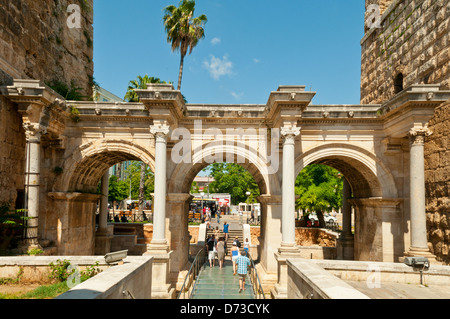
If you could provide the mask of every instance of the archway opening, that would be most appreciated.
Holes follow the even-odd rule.
[[[342,194],[343,188],[343,181],[344,175],[340,172],[330,166],[319,164],[310,164],[303,169],[298,175],[295,183],[296,205],[296,226],[305,227],[315,227],[330,228],[335,231],[339,231],[342,223],[342,218],[337,219],[341,211],[343,198]]]
[[[59,177],[54,186],[58,191],[50,194],[51,204],[46,217],[49,221],[47,225],[49,229],[54,229],[55,238],[47,238],[58,243],[59,249],[63,254],[92,254],[97,250],[96,235],[99,230],[112,227],[115,235],[115,225],[146,223],[152,222],[151,204],[153,189],[153,171],[149,157],[144,155],[141,159],[130,145],[127,150],[108,151],[103,148],[99,150],[92,147],[84,148],[66,161],[63,172]],[[141,166],[144,173],[143,205],[139,207],[140,182]],[[102,189],[102,184],[108,181],[108,190]],[[121,250],[122,247],[111,247],[112,250]],[[106,215],[99,215],[104,212],[105,206],[107,210]],[[140,254],[130,249],[130,254]],[[102,199],[107,196],[106,204]],[[77,234],[84,234],[81,239]],[[119,175],[117,167],[121,168]],[[141,165],[145,160],[145,165]],[[55,216],[54,212],[59,212]]]
[[[238,215],[242,212],[249,217],[245,220],[257,223],[257,216],[255,212],[260,213],[259,204],[257,199],[261,193],[260,189],[253,175],[241,165],[233,163],[213,163],[204,168],[196,175],[191,184],[190,193],[194,198],[192,201],[191,209],[200,212],[203,217],[205,212],[205,208],[209,208],[210,212],[212,218],[222,215]],[[206,207],[202,201],[208,200]]]
[[[385,260],[393,260],[401,253],[402,243],[400,232],[394,230],[401,228],[399,215],[401,211],[395,198],[396,190],[392,177],[380,161],[366,153],[359,151],[354,147],[344,148],[336,146],[330,147],[324,147],[304,153],[297,161],[297,173],[311,164],[322,164],[333,168],[342,175],[342,180],[347,183],[347,201],[343,200],[341,205],[342,215],[338,217],[339,231],[337,236],[335,255],[331,258],[337,258],[341,244],[345,243],[347,250],[345,259],[384,261]],[[391,224],[390,230],[386,227],[381,226]],[[341,193],[344,194],[344,186]],[[339,223],[339,217],[343,220]]]

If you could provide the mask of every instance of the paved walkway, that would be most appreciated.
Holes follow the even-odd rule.
[[[245,290],[239,293],[239,279],[238,275],[233,275],[232,263],[231,260],[226,260],[223,268],[222,269],[218,266],[218,262],[216,259],[216,265],[210,268],[208,260],[204,268],[200,273],[198,277],[195,289],[192,295],[192,299],[255,299],[251,285],[250,279],[247,275]]]
[[[214,267],[209,267],[209,261],[207,260],[203,269],[198,276],[196,286],[191,299],[255,299],[249,276],[247,276],[245,288],[246,289],[239,293],[239,279],[238,275],[233,275],[231,256],[227,255],[223,268],[220,269],[218,261],[216,258]],[[238,215],[222,215],[219,223],[217,223],[217,218],[212,218],[211,225],[215,230],[216,226],[222,231],[225,220],[229,225],[229,230],[232,231],[242,230],[242,226]]]

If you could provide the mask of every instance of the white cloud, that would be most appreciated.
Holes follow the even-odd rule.
[[[258,63],[261,61],[259,59],[255,58],[253,59],[254,63]]]
[[[211,40],[211,44],[214,45],[221,43],[221,39],[216,37],[215,37]]]
[[[243,93],[241,93],[231,92],[231,95],[237,100],[239,100],[243,95]]]
[[[225,56],[221,59],[216,57],[213,55],[211,55],[210,61],[204,60],[203,65],[209,72],[212,77],[217,80],[222,76],[232,74],[233,62],[229,61],[227,56]]]

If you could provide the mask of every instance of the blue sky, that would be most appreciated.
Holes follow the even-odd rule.
[[[305,85],[307,90],[317,91],[313,104],[358,104],[360,97],[360,74],[361,52],[360,41],[364,34],[364,0],[283,0],[279,1],[259,0],[197,0],[195,16],[206,13],[208,20],[205,29],[206,36],[190,55],[186,56],[181,90],[189,103],[222,104],[265,104],[271,91],[275,91],[279,85]],[[178,52],[172,52],[165,33],[162,21],[164,7],[171,4],[178,5],[178,0],[94,0],[94,78],[101,86],[122,98],[125,94],[129,81],[146,74],[177,84],[180,57]]]

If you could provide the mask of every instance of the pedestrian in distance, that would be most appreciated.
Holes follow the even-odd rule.
[[[237,244],[236,245],[239,249],[241,246],[241,242],[240,244],[239,238],[240,237],[236,236],[234,241],[232,242]]]
[[[244,249],[246,253],[246,257],[247,255],[248,257],[249,247],[250,246],[248,238],[246,238],[244,244]]]
[[[225,237],[225,241],[229,240],[228,239],[229,225],[226,221],[224,223],[223,230]]]
[[[249,267],[251,266],[250,260],[249,258],[245,256],[245,250],[241,250],[240,255],[236,260],[237,267],[237,271],[239,278],[239,293],[240,293],[244,290],[245,292],[245,283]]]
[[[209,239],[207,243],[208,257],[210,265],[211,268],[215,266],[215,256],[217,247],[217,243],[214,235],[212,235],[210,239]]]
[[[220,235],[220,231],[217,225],[214,231],[214,234],[216,239],[219,239]]]
[[[233,275],[236,275],[237,270],[237,266],[236,261],[239,256],[239,249],[236,244],[237,243],[233,243],[233,245],[231,251],[232,260],[233,268]]]
[[[224,264],[225,256],[225,242],[223,237],[221,237],[218,242],[217,245],[217,254],[219,262],[219,266],[221,270],[222,269]]]

